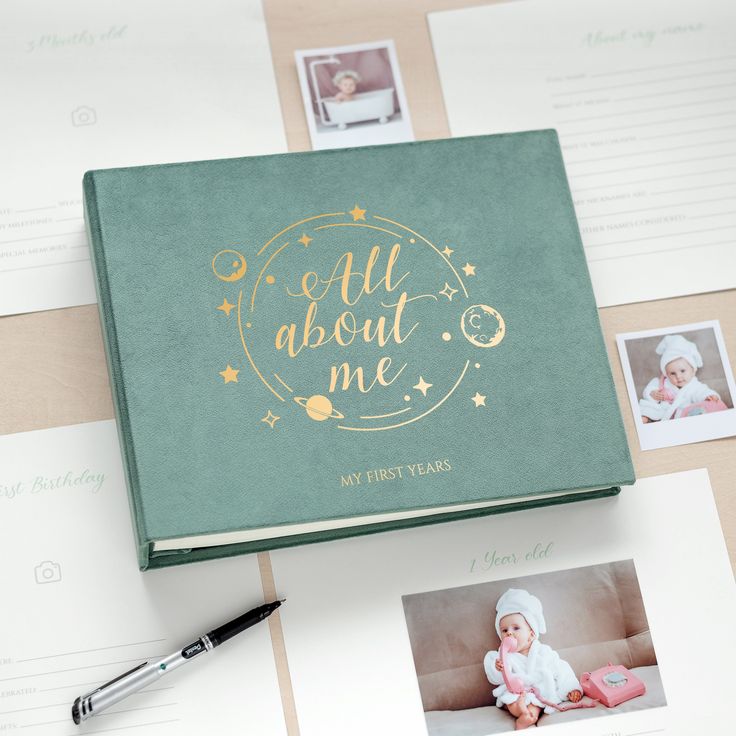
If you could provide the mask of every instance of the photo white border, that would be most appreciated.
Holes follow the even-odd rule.
[[[636,390],[630,365],[626,342],[640,338],[694,331],[713,328],[724,372],[732,400],[736,400],[736,385],[726,349],[719,320],[701,322],[620,334],[615,335],[625,380],[634,422],[642,451],[707,441],[736,435],[736,407],[725,411],[688,417],[686,422],[674,421],[643,423],[639,406],[639,397]]]
[[[415,139],[410,117],[408,104],[401,75],[394,40],[387,40],[348,45],[298,50],[294,52],[305,114],[313,150],[320,150],[412,141]],[[357,127],[323,132],[319,132],[316,125],[307,75],[306,58],[314,56],[359,52],[387,48],[400,109],[401,121]]]

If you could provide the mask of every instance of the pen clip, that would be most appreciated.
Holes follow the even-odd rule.
[[[147,661],[140,664],[128,671],[101,685],[95,692],[99,692],[119,681],[136,671],[146,666],[148,663]]]

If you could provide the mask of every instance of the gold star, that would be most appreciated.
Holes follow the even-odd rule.
[[[313,239],[305,234],[303,234],[301,238],[297,241],[301,243],[305,246],[306,248]]]
[[[217,307],[217,309],[223,312],[229,317],[230,311],[236,306],[228,302],[224,297],[223,304]]]
[[[450,249],[447,245],[444,250],[442,252],[445,256],[449,258],[449,256],[455,251],[452,249]]]
[[[485,401],[487,397],[476,392],[475,396],[471,397],[471,399],[475,404],[476,408],[482,406],[486,407]]]
[[[357,203],[356,203],[353,210],[350,211],[350,214],[354,217],[354,221],[363,220],[365,221],[365,215],[366,209],[360,209]]]
[[[422,392],[422,394],[426,397],[427,393],[427,389],[431,387],[433,384],[425,382],[423,378],[420,376],[418,384],[417,384],[412,387]]]
[[[269,408],[267,415],[260,421],[267,423],[273,430],[275,423],[281,418],[273,414]]]
[[[452,300],[453,295],[459,290],[453,289],[446,281],[444,289],[439,292],[447,297],[449,301],[453,301]]]
[[[475,276],[475,269],[476,267],[468,263],[466,263],[464,267],[460,270],[463,270],[467,277],[468,276]]]
[[[232,382],[238,382],[237,376],[240,371],[232,368],[228,363],[226,370],[219,372],[219,373],[224,379],[225,384]]]

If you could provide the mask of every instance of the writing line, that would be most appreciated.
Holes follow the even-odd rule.
[[[647,169],[662,166],[674,165],[682,163],[689,163],[695,161],[702,161],[716,159],[720,159],[734,156],[736,153],[723,154],[705,157],[699,157],[688,159],[663,162],[652,164],[648,164],[622,168],[618,169],[576,174],[577,178],[590,176],[594,176],[640,169]]]
[[[48,692],[57,690],[62,689],[69,689],[86,687],[99,684],[99,680],[95,680],[97,681],[82,683],[80,684],[68,685],[51,688],[38,689],[38,692]],[[142,690],[138,692],[156,692],[174,688],[174,686],[170,686],[168,687],[160,688],[148,690]]]
[[[138,728],[148,726],[153,726],[179,722],[180,718],[162,721],[138,724],[133,725],[107,729],[100,729],[93,731],[84,731],[85,736],[89,736],[93,734],[106,733],[122,730],[126,730],[134,728]],[[68,736],[79,736],[79,731],[68,734]]]
[[[736,185],[736,182],[720,182],[722,183],[717,183],[692,187],[688,187],[670,190],[665,190],[658,192],[652,192],[651,196],[674,193],[695,191],[707,188],[712,188],[722,186],[731,186]],[[722,171],[730,171],[730,169],[725,170],[719,170]]]
[[[727,56],[716,57],[689,61],[635,68],[610,72],[603,72],[589,75],[594,78],[641,72],[687,65],[703,63],[711,63],[736,58],[736,55],[725,55]]]
[[[642,95],[638,95],[621,98],[617,98],[611,102],[622,102],[643,99],[647,99],[684,93],[699,92],[715,89],[720,89],[726,87],[736,86],[736,83],[728,83],[715,85],[701,86],[694,88],[680,89],[657,93],[653,93]]]
[[[736,139],[725,139],[725,140],[702,142],[671,147],[663,149],[658,149],[639,151],[628,153],[621,153],[603,157],[588,159],[582,159],[574,161],[566,161],[566,166],[589,163],[646,155],[650,155],[706,146],[732,143],[736,142]]]
[[[693,231],[669,233],[644,237],[621,241],[614,241],[607,243],[596,244],[585,246],[586,250],[595,248],[604,247],[610,245],[618,245],[638,242],[646,240],[677,237],[683,235],[698,234],[732,228],[736,227],[736,223],[735,225],[730,225]]]
[[[698,105],[717,104],[721,102],[729,102],[733,101],[733,97],[729,97],[709,100],[694,101],[650,108],[639,110],[630,110],[612,113],[558,121],[558,124],[562,125],[601,119],[606,119],[619,116],[642,114]]]
[[[635,136],[637,141],[652,140],[675,136],[682,136],[700,133],[706,133],[721,130],[730,130],[736,128],[736,125],[730,124],[732,125],[718,126],[705,129],[698,129],[686,131],[679,131],[651,136]]]
[[[9,269],[0,269],[0,274],[7,273],[24,270],[29,270],[39,268],[44,268],[57,266],[76,263],[86,262],[90,260],[88,257],[83,259],[74,260],[68,261],[63,261],[47,264],[41,264],[30,266],[13,268]]]
[[[628,214],[633,214],[655,210],[664,209],[702,204],[722,201],[727,200],[729,201],[734,199],[732,195],[728,197],[723,197],[706,200],[702,200],[687,202],[671,202],[666,204],[639,209],[606,213],[602,213],[594,215],[587,215],[583,217],[578,217],[579,220],[588,219],[593,219],[605,217],[609,217]]]
[[[610,90],[650,84],[659,84],[686,79],[722,74],[735,73],[736,69],[727,69],[723,70],[711,71],[676,77],[663,78],[622,84],[596,88],[592,88],[553,93],[553,97],[565,95],[595,93]]]
[[[716,170],[689,172],[681,174],[676,174],[667,176],[636,180],[620,183],[614,183],[597,185],[592,187],[578,188],[574,189],[574,194],[611,187],[620,186],[622,187],[665,180],[670,181],[674,179],[686,178],[692,176],[703,176],[713,174],[728,172],[733,172],[733,167]]]
[[[64,669],[53,671],[23,675],[7,678],[1,678],[0,682],[5,682],[34,677],[39,677],[53,674],[57,674],[93,668],[120,664],[124,664],[132,662],[140,662],[148,659],[164,657],[166,654],[154,655],[154,657],[142,657],[138,658],[113,662],[101,663],[97,664]]]
[[[82,231],[78,231],[63,233],[61,233],[23,238],[12,240],[0,241],[0,245],[31,241],[33,240],[53,238],[54,237],[63,237],[73,235],[85,235],[85,230],[80,230]]]
[[[700,219],[712,217],[717,217],[731,215],[736,215],[736,211],[725,211],[727,212],[712,213],[700,215],[692,215],[688,216],[688,219]]]
[[[15,213],[22,214],[32,212],[52,209],[56,209],[56,204],[51,206],[43,206],[32,208],[22,209],[18,210],[14,210]]]
[[[624,126],[619,126],[610,128],[566,133],[564,137],[568,138],[583,135],[588,135],[622,130],[639,127],[646,127],[652,125],[662,125],[694,120],[698,120],[713,117],[717,117],[730,114],[734,114],[735,111],[723,111],[721,112],[696,116],[691,116],[687,117],[653,121],[645,123],[640,123]]]
[[[728,240],[722,241],[698,244],[691,244],[686,246],[665,248],[657,250],[637,252],[606,257],[594,258],[589,258],[588,263],[625,258],[630,258],[678,251],[725,244],[732,245],[734,240]]]
[[[119,645],[114,645],[93,649],[73,651],[64,653],[43,656],[39,657],[16,660],[17,663],[22,663],[72,655],[77,654],[84,654],[112,649],[155,643],[160,643],[166,641],[166,639],[159,639]]]

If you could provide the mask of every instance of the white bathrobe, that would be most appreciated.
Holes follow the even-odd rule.
[[[567,700],[568,693],[574,690],[583,691],[581,686],[569,664],[565,661],[550,647],[534,639],[527,656],[517,652],[509,653],[506,658],[507,666],[511,667],[513,674],[518,675],[524,683],[525,688],[535,687],[543,698],[553,703],[560,703]],[[516,702],[520,695],[509,692],[503,680],[503,673],[495,669],[495,663],[499,658],[499,651],[489,651],[484,658],[484,667],[488,680],[497,687],[492,691],[497,700],[496,705],[500,707]],[[541,702],[534,693],[528,692],[525,695],[526,702],[544,708],[545,713],[558,712]]]
[[[648,383],[643,392],[643,398],[639,400],[641,414],[655,421],[667,420],[680,417],[684,409],[691,404],[702,402],[709,396],[714,395],[718,396],[717,392],[698,380],[697,377],[693,377],[686,385],[679,389],[666,378],[664,382],[664,388],[669,391],[676,398],[671,402],[657,401],[651,397],[651,393],[659,389],[660,378],[654,378]]]

